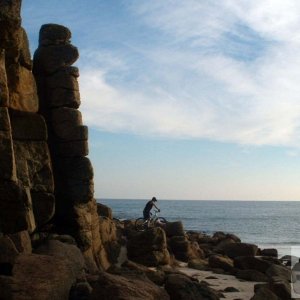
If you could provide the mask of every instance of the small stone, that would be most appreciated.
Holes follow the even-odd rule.
[[[234,292],[239,292],[239,290],[237,288],[233,287],[226,287],[224,290],[224,292],[231,292],[229,293]]]

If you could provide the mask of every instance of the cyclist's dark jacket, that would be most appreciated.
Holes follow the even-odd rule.
[[[150,200],[151,201],[148,201],[143,211],[144,218],[146,219],[150,218],[150,212],[152,208],[154,205],[154,201]]]

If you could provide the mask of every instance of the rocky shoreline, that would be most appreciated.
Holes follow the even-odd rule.
[[[0,218],[0,300],[37,300],[150,299],[193,300],[227,298],[245,291],[243,286],[223,285],[230,278],[231,282],[249,283],[242,299],[280,299],[285,300],[291,297],[290,280],[292,271],[279,260],[275,249],[259,249],[256,245],[244,243],[236,235],[217,232],[211,236],[198,232],[185,231],[180,221],[167,223],[163,228],[157,227],[141,232],[135,231],[134,220],[121,221],[114,219],[110,208],[95,202],[94,195],[93,168],[88,156],[88,128],[84,126],[79,108],[81,103],[78,82],[79,70],[72,64],[78,59],[79,53],[77,48],[71,44],[71,31],[59,24],[44,24],[39,31],[39,44],[32,61],[26,32],[21,25],[21,0],[0,0]]]
[[[181,222],[168,222],[164,228],[152,228],[144,232],[137,232],[134,227],[134,220],[126,220],[122,222],[112,219],[112,214],[110,209],[98,203],[100,217],[109,219],[117,230],[117,235],[126,247],[127,259],[123,257],[123,263],[108,269],[108,271],[117,274],[128,274],[129,270],[141,271],[150,280],[166,289],[171,299],[214,299],[225,298],[230,292],[230,298],[244,291],[230,285],[221,289],[208,285],[209,279],[218,279],[218,276],[228,276],[237,283],[251,283],[252,293],[248,289],[246,299],[291,299],[290,285],[291,271],[278,256],[276,249],[259,249],[257,245],[242,242],[236,235],[217,232],[210,236],[203,233],[191,231],[185,231]],[[207,279],[203,280],[196,280],[204,274]],[[207,272],[214,273],[210,277]],[[213,286],[217,284],[211,282]]]
[[[72,236],[44,232],[43,239],[35,240],[25,232],[0,236],[0,266],[1,272],[0,279],[1,299],[67,299],[76,300],[99,299],[172,299],[176,300],[197,299],[250,299],[254,300],[267,299],[291,299],[290,280],[292,271],[277,258],[276,249],[259,249],[255,244],[243,243],[236,235],[217,232],[211,236],[197,232],[185,231],[181,222],[168,222],[164,228],[154,227],[142,232],[135,231],[134,220],[119,221],[113,218],[111,209],[98,203],[101,240],[107,257],[106,262],[100,270],[91,270],[86,259]]]

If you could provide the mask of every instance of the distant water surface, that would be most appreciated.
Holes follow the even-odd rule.
[[[278,249],[280,255],[290,254],[290,247],[300,246],[300,202],[292,201],[202,201],[180,200],[159,200],[158,204],[161,210],[161,215],[169,221],[181,220],[186,230],[191,230],[202,231],[211,234],[217,231],[222,231],[235,234],[241,238],[243,242],[254,243],[263,248],[273,247]],[[133,219],[142,216],[142,211],[147,200],[111,199],[98,199],[97,201],[106,205],[112,208],[114,217],[122,219]]]

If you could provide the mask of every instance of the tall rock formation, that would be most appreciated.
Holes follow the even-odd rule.
[[[106,269],[109,265],[106,252],[100,238],[99,221],[93,187],[93,170],[90,160],[86,157],[88,153],[88,129],[82,123],[82,117],[79,110],[80,102],[79,88],[77,79],[79,75],[78,68],[71,66],[78,58],[78,49],[70,44],[71,33],[69,29],[63,26],[52,24],[43,25],[40,31],[39,46],[34,55],[34,63],[32,63],[26,32],[21,26],[21,0],[0,0],[0,236],[19,233],[39,240],[40,233],[66,233],[73,236],[84,255],[90,270],[96,270],[100,267]]]
[[[30,233],[46,223],[53,217],[55,205],[54,196],[54,186],[50,155],[47,142],[47,131],[44,118],[38,113],[38,99],[35,81],[32,72],[32,64],[26,32],[21,26],[20,10],[21,0],[0,0],[0,7],[0,167],[0,232],[7,234],[26,230]]]
[[[45,117],[48,130],[48,141],[52,159],[55,188],[56,208],[54,221],[58,232],[72,235],[76,240],[78,245],[90,263],[95,260],[98,266],[108,266],[105,250],[101,242],[99,231],[99,220],[96,203],[94,198],[93,169],[90,160],[86,157],[88,153],[88,132],[87,127],[83,125],[81,113],[78,109],[80,105],[79,85],[77,79],[79,75],[78,68],[71,65],[79,58],[78,50],[70,43],[71,33],[69,29],[63,26],[55,24],[46,24],[41,27],[39,37],[39,46],[34,55],[34,66],[33,70],[38,88],[40,113]]]

